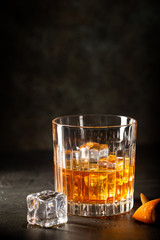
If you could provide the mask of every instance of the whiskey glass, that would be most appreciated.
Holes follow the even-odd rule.
[[[54,160],[54,174],[55,192],[61,192],[67,195],[68,203],[68,214],[73,215],[92,217],[102,217],[115,215],[127,212],[133,208],[134,200],[135,157],[136,149],[136,143],[137,121],[134,119],[129,117],[116,115],[75,115],[71,116],[58,117],[52,121]]]

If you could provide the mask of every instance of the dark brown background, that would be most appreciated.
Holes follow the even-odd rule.
[[[71,240],[88,239],[139,240],[143,239],[150,240],[155,239],[159,240],[160,232],[160,213],[158,224],[151,226],[132,220],[132,214],[141,205],[139,196],[142,191],[150,200],[160,197],[159,153],[159,104],[158,100],[159,88],[160,36],[159,32],[160,24],[160,9],[158,1],[150,0],[136,0],[132,1],[122,0],[113,1],[101,0],[40,0],[36,1],[24,0],[1,1],[0,13],[1,21],[1,62],[0,88],[1,92],[0,145],[1,160],[0,171],[0,234],[3,239],[62,239]],[[46,189],[54,189],[51,121],[54,117],[71,114],[82,114],[84,113],[122,114],[136,118],[138,122],[138,130],[135,187],[135,204],[133,209],[130,213],[116,217],[106,219],[70,218],[68,223],[57,229],[44,229],[36,228],[30,229],[27,225],[26,195]]]
[[[158,98],[159,62],[160,39],[159,34],[160,19],[159,4],[154,1],[117,1],[113,3],[105,0],[101,1],[94,0],[90,1],[76,0],[66,1],[62,0],[56,1],[36,1],[18,0],[16,1],[3,1],[1,8],[2,25],[1,32],[1,54],[3,62],[1,76],[2,103],[1,132],[1,139],[0,150],[7,151],[52,150],[51,120],[58,116],[71,114],[98,113],[119,114],[133,117],[138,120],[138,136],[137,143],[141,145],[159,143]]]

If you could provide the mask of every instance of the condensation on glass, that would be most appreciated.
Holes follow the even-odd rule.
[[[99,217],[104,216],[111,216],[130,211],[133,207],[134,201],[135,156],[136,148],[136,140],[137,122],[135,119],[123,116],[111,115],[76,115],[74,116],[68,116],[57,118],[52,121],[53,133],[54,163],[54,169],[55,191],[65,193],[68,199],[68,213],[72,215],[87,216],[95,216]]]

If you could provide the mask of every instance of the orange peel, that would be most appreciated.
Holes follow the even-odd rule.
[[[142,193],[141,192],[140,196],[142,204],[144,204],[149,201],[147,197]],[[152,213],[152,218],[156,220],[157,217],[155,209],[154,209]]]
[[[142,193],[141,192],[140,197],[142,204],[144,204],[149,201],[147,197]]]
[[[88,142],[80,146],[80,149],[86,147],[89,149],[95,148],[98,149],[99,147],[99,143],[93,142]]]
[[[156,219],[155,208],[160,201],[160,198],[154,200],[152,200],[145,203],[136,210],[132,217],[136,220],[142,222],[149,224],[152,224],[156,222]]]

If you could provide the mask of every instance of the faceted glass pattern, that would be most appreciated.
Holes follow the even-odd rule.
[[[66,194],[68,198],[68,213],[73,215],[88,216],[110,216],[126,212],[132,209],[133,205],[134,189],[135,158],[136,146],[136,129],[137,125],[136,120],[127,117],[100,115],[92,116],[79,116],[63,117],[53,121],[54,164],[55,176],[55,190],[60,191]]]

